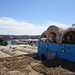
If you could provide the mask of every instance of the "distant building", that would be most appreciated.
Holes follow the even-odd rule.
[[[8,41],[8,45],[17,45],[21,44],[26,45],[26,44],[33,45],[38,45],[38,39],[21,39],[19,40],[15,39],[17,40],[12,40]]]
[[[10,40],[12,41],[8,41],[8,45],[15,45],[19,44],[19,41],[17,40]]]

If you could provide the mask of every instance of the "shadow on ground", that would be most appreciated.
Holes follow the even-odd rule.
[[[71,62],[67,60],[61,59],[51,59],[53,60],[49,60],[41,63],[44,63],[42,64],[50,68],[53,67],[53,68],[57,67],[61,67],[65,69],[68,69],[70,71],[75,72],[75,62]]]
[[[32,53],[28,54],[24,54],[24,56],[35,57],[37,57],[37,53]]]

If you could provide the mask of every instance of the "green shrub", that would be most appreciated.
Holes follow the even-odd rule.
[[[3,46],[3,45],[6,46],[7,45],[7,41],[3,38],[0,38],[0,45]]]

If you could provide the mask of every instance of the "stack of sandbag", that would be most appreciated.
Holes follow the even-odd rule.
[[[42,42],[43,40],[45,42],[47,36],[46,32],[47,34],[47,30],[43,32],[40,37],[39,40],[40,41]],[[45,39],[44,37],[45,35]]]
[[[75,44],[75,24],[73,24],[69,26],[62,34],[60,39],[60,43],[64,43],[69,44],[67,43],[71,44]],[[68,39],[68,37],[69,37],[69,38]],[[70,39],[70,37],[71,37],[71,38]],[[67,42],[67,40],[68,40],[68,41]]]
[[[47,30],[42,33],[39,39],[40,42],[42,38],[45,34],[46,38],[45,39],[46,41],[45,42],[58,43],[60,43],[60,37],[64,31],[65,29],[66,28],[62,28],[57,26],[52,25],[48,27]]]
[[[41,41],[45,42],[56,43],[68,43],[75,44],[75,24],[70,25],[72,26],[66,27],[60,27],[53,25],[49,26],[46,31],[43,32],[40,37],[39,40],[39,41],[43,42]],[[46,36],[45,37],[45,38],[42,37]]]
[[[47,32],[47,42],[51,41],[53,43],[60,43],[60,37],[65,30],[65,28],[62,28],[57,26],[51,25],[53,26],[48,27]]]

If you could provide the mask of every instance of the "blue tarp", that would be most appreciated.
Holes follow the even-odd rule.
[[[51,43],[43,42],[39,42],[38,47],[38,56],[40,60],[41,57],[40,56],[41,54],[45,54],[46,58],[47,57],[47,53],[51,52],[55,52],[56,54],[56,58],[58,58],[65,59],[70,61],[75,62],[75,45],[73,44],[61,44]],[[48,57],[49,57],[49,56],[48,55]]]

